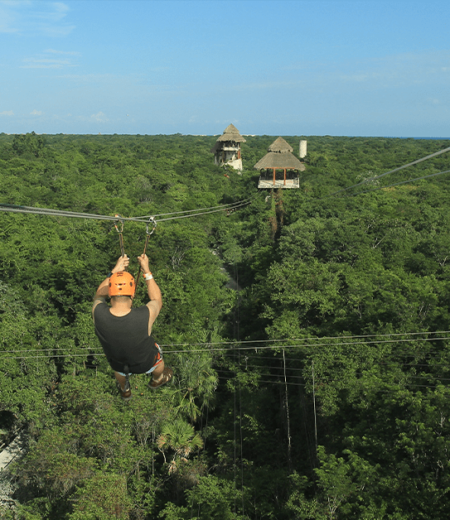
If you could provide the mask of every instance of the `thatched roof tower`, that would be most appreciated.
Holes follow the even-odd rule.
[[[268,148],[268,152],[283,153],[289,152],[293,153],[293,149],[282,137],[278,137]]]
[[[268,153],[254,165],[254,169],[264,170],[265,174],[262,172],[258,187],[263,188],[281,187],[286,188],[299,188],[299,183],[298,174],[295,176],[291,174],[288,175],[291,179],[287,177],[287,171],[305,171],[305,166],[298,158],[293,155],[293,149],[282,137],[278,137],[268,148]],[[276,170],[283,170],[283,181],[276,181]],[[265,178],[272,169],[273,182]]]
[[[217,141],[221,142],[224,141],[229,141],[238,143],[242,142],[246,142],[246,141],[241,135],[237,129],[233,124],[229,124]]]
[[[221,166],[228,165],[239,171],[242,170],[242,161],[241,156],[240,143],[246,142],[237,129],[233,124],[229,124],[210,151],[210,152],[215,154],[215,164]]]

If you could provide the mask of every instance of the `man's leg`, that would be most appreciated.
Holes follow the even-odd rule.
[[[118,373],[119,372],[114,372],[116,379],[119,384],[122,391],[123,392],[125,388],[126,380],[126,376],[124,376]]]
[[[117,372],[114,372],[120,391],[122,398],[124,401],[128,401],[132,396],[131,389],[129,386],[127,391],[124,390],[126,386],[126,376],[124,376]]]
[[[155,369],[152,373],[152,378],[149,384],[149,389],[156,389],[170,381],[173,375],[173,371],[170,367],[165,367],[163,360]]]
[[[153,369],[152,376],[152,380],[158,382],[160,379],[163,373],[164,369],[164,360],[162,360],[160,364],[158,364],[154,371]]]

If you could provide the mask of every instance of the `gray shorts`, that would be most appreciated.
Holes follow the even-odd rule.
[[[163,357],[162,352],[158,344],[155,341],[155,345],[158,350],[158,354],[156,363],[146,372],[145,373],[145,374],[149,374],[153,372],[163,361]],[[121,375],[125,377],[126,377],[126,374],[121,372],[117,372]],[[132,375],[131,371],[128,375]]]

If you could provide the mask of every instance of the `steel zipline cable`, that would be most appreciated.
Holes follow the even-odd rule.
[[[399,171],[406,168],[427,160],[437,156],[443,153],[450,151],[450,146],[444,149],[412,162],[389,171],[382,174],[369,179],[366,179],[358,183],[343,189],[337,191],[327,196],[332,197],[336,195],[344,192],[356,187],[381,178],[385,176]],[[445,171],[441,173],[446,173]]]
[[[263,351],[279,349],[308,348],[326,347],[359,346],[404,343],[412,343],[450,340],[450,336],[444,336],[444,337],[404,339],[400,339],[364,341],[352,341],[332,343],[313,343],[270,345],[235,346],[241,343],[235,342],[227,347],[179,350],[165,350],[164,355],[177,354],[210,353],[227,352],[236,352],[254,350],[258,350]],[[74,354],[66,353],[46,355],[38,355],[42,352],[47,351],[53,352],[59,349],[29,350],[24,350],[4,351],[3,353],[35,352],[37,355],[15,356],[0,356],[0,359],[25,359],[71,357],[80,357],[90,355],[104,355],[103,352],[91,352],[92,349],[84,348],[85,353],[81,354]],[[173,346],[169,344],[167,345],[161,344],[160,347],[165,348]],[[407,356],[411,356],[415,353],[403,353]]]
[[[278,345],[273,345],[263,348],[277,348],[292,347],[313,346],[317,343],[307,344],[303,342],[333,340],[346,340],[368,338],[386,338],[411,336],[410,340],[406,339],[402,341],[434,341],[446,339],[450,339],[450,337],[436,338],[417,338],[417,336],[443,335],[450,334],[450,330],[444,330],[442,331],[430,331],[414,332],[392,333],[378,334],[356,335],[334,336],[313,337],[286,339],[278,338],[274,339],[254,340],[249,340],[189,343],[190,347],[191,346],[206,346],[210,348],[191,350],[174,350],[168,351],[174,353],[196,352],[223,351],[233,350],[233,345],[246,345],[248,348],[241,348],[244,350],[262,349],[261,344],[274,343],[282,343]],[[47,349],[18,349],[6,351],[0,351],[0,353],[33,352],[64,350],[64,348],[51,348]],[[361,344],[368,343],[363,341],[353,342],[346,342],[338,341],[337,343],[329,342],[321,345],[331,345],[336,346],[352,344]],[[170,343],[168,344],[160,344],[161,348],[185,346],[187,343]],[[219,348],[211,349],[212,346],[220,346],[225,344],[226,348]],[[90,347],[77,347],[77,349],[92,350]],[[285,343],[290,341],[291,345]],[[370,343],[375,343],[378,341],[374,341]]]
[[[170,215],[183,214],[194,212],[196,211],[211,210],[218,208],[223,208],[227,206],[232,206],[236,204],[243,204],[251,202],[253,200],[252,198],[248,198],[241,201],[233,202],[235,203],[230,203],[223,205],[213,206],[215,207],[200,208],[189,210],[179,211],[175,212],[163,213],[156,215],[148,215],[139,217],[135,217],[146,220],[152,216],[154,217],[158,217]]]
[[[30,214],[61,217],[77,218],[101,220],[117,222],[119,220],[123,222],[139,222],[146,223],[150,217],[128,217],[101,215],[89,213],[76,212],[72,211],[33,207],[12,204],[0,203],[0,211],[7,212]],[[160,219],[156,219],[157,215],[154,216],[156,222],[160,222],[170,220],[200,216],[213,213],[226,211],[230,212],[250,204],[252,199],[245,199],[239,201],[209,208],[202,208],[195,210],[189,210],[182,212],[166,213],[161,215],[174,215],[176,216]],[[182,215],[176,215],[179,213],[189,213]]]
[[[348,196],[356,196],[362,194],[369,193],[375,191],[377,191],[404,184],[408,184],[416,181],[429,178],[448,173],[450,173],[450,170],[445,170],[447,171],[444,171],[416,178],[384,186],[370,189],[351,194]]]
[[[286,347],[286,342],[295,343],[288,346],[291,347],[313,346],[316,344],[304,345],[304,342],[330,340],[344,340],[367,338],[385,338],[410,336],[413,338],[408,341],[422,341],[422,338],[417,338],[417,336],[443,335],[450,334],[450,330],[444,330],[442,331],[430,331],[414,332],[392,333],[377,334],[355,335],[333,336],[313,337],[285,339],[279,338],[272,339],[228,341],[189,343],[191,346],[205,346],[210,347],[219,345],[227,345],[226,348],[213,349],[216,351],[224,351],[231,350],[233,345],[248,345],[247,350],[261,349],[260,344],[275,343],[282,343],[279,345],[273,345],[269,348],[282,348]],[[35,349],[14,349],[16,350],[3,351],[3,353],[28,352],[37,352]],[[164,348],[169,347],[186,346],[188,343],[171,343],[159,345]],[[334,346],[353,344],[360,344],[366,342],[357,342],[343,343],[340,341],[336,343],[325,343]],[[62,348],[52,348],[39,350],[38,352],[60,350],[66,350]],[[192,350],[173,350],[172,353],[195,352]],[[198,352],[208,352],[212,350],[211,348],[194,350]],[[431,341],[441,339],[450,339],[450,337],[445,338],[431,338],[426,341]],[[88,347],[77,347],[77,349],[92,350]]]

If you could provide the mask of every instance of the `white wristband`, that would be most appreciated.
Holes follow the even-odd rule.
[[[147,281],[153,279],[153,277],[151,273],[148,273],[144,275],[144,279]]]

